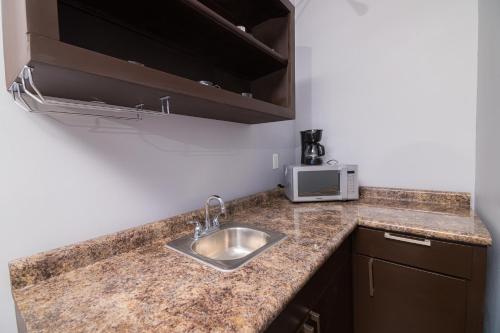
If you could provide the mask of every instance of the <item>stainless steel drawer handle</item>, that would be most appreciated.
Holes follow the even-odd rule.
[[[303,324],[302,329],[302,333],[315,333],[314,327],[308,324]]]
[[[320,322],[320,314],[317,313],[313,311],[310,311],[309,315],[312,322],[316,325],[316,329],[315,333],[321,333]]]
[[[320,314],[317,313],[311,310],[310,310],[308,314],[307,318],[297,333],[321,333],[320,324]]]
[[[427,239],[421,239],[404,237],[399,235],[395,235],[391,233],[385,231],[384,236],[387,239],[389,239],[419,245],[431,247],[431,241]]]

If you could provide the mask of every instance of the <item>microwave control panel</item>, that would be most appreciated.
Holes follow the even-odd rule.
[[[357,171],[357,167],[355,166],[347,166],[347,200],[355,200],[359,199],[359,188]]]

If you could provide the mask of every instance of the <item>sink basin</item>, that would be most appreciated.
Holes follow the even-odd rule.
[[[231,227],[216,232],[200,239],[192,244],[192,250],[199,255],[216,260],[228,260],[239,259],[249,255],[266,245],[271,237],[268,233],[261,231],[244,227]]]
[[[266,250],[285,238],[285,234],[244,225],[230,223],[222,226],[217,230],[196,240],[192,236],[188,236],[177,239],[168,243],[167,247],[181,253],[221,271],[232,271],[240,267]]]

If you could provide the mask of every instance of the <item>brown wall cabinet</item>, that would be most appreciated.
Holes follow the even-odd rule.
[[[398,333],[402,332],[413,333],[482,333],[482,329],[486,259],[486,248],[455,243],[418,238],[410,235],[396,234],[361,227],[355,232],[353,250],[354,333]]]
[[[42,95],[81,101],[100,101],[113,105],[132,107],[140,105],[149,110],[161,111],[160,97],[170,96],[172,113],[244,123],[262,123],[295,118],[294,89],[294,8],[288,0],[184,0],[128,2],[124,1],[74,0],[2,0],[6,79],[7,88],[15,82],[24,66],[33,67],[33,78]],[[200,85],[200,80],[215,82],[221,89]],[[253,98],[241,96],[244,92],[253,94]],[[237,27],[246,26],[246,33]]]

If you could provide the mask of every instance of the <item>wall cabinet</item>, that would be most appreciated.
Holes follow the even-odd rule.
[[[401,332],[416,333],[422,332],[433,333],[481,333],[482,329],[486,256],[486,248],[455,243],[424,239],[408,235],[391,233],[361,227],[355,232],[353,249],[354,333],[397,333]]]
[[[352,333],[352,295],[351,240],[347,239],[312,277],[268,328],[266,332],[284,333],[288,332],[293,333],[299,332],[312,333]]]
[[[113,105],[132,107],[139,105],[153,111],[161,111],[160,97],[170,96],[171,113],[245,123],[259,123],[294,119],[294,8],[288,0],[183,0],[128,2],[122,1],[74,0],[2,0],[4,43],[7,88],[17,79],[24,66],[32,67],[35,84],[43,95],[79,101],[98,101]],[[216,83],[220,88],[201,85],[201,80]],[[251,93],[254,98],[244,97],[241,93]]]

